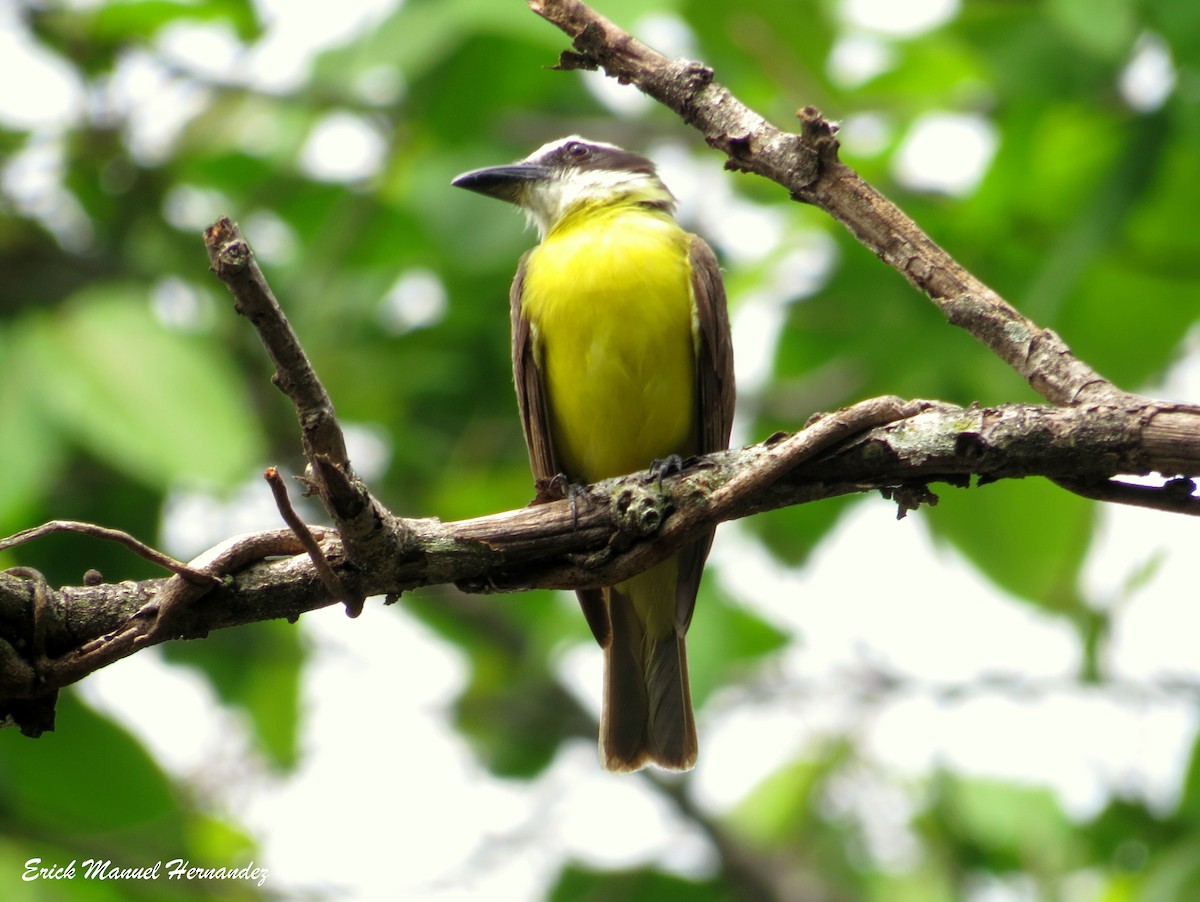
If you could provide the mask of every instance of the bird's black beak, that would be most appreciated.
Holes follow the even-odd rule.
[[[551,175],[551,168],[538,164],[524,162],[520,163],[477,169],[461,174],[452,180],[451,185],[512,203],[518,203],[523,186],[530,182],[544,180]]]

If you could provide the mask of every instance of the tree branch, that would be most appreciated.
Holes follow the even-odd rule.
[[[308,462],[306,478],[331,516],[351,560],[365,562],[375,558],[402,553],[406,540],[403,524],[370,494],[366,486],[354,476],[345,445],[344,437],[331,400],[271,290],[238,226],[227,217],[222,217],[205,231],[204,239],[212,270],[235,298],[235,309],[250,320],[276,369],[272,381],[293,403],[300,426],[304,452]],[[351,589],[347,599],[347,612],[353,617],[360,608],[354,598],[362,598]],[[307,538],[299,531],[296,535],[303,544]],[[287,520],[287,511],[280,505],[281,515]]]
[[[936,480],[965,486],[973,475],[984,481],[1041,474],[1087,494],[1109,491],[1111,476],[1159,469],[1161,453],[1186,477],[1200,476],[1200,447],[1164,445],[1151,420],[1132,430],[1127,407],[1058,408],[1014,405],[992,408],[963,408],[939,403],[881,398],[817,418],[806,429],[744,448],[693,459],[682,474],[664,479],[641,473],[598,483],[572,502],[564,499],[470,520],[446,523],[434,518],[398,521],[404,540],[404,553],[350,565],[342,539],[328,528],[310,527],[327,562],[342,583],[361,595],[395,595],[414,588],[451,582],[473,592],[512,592],[535,588],[575,588],[613,584],[651,565],[716,523],[790,505],[875,489],[902,490],[905,498],[935,497],[923,487]],[[207,575],[204,583],[189,582],[185,577],[41,590],[34,579],[0,572],[0,715],[13,715],[13,703],[44,695],[137,650],[173,638],[200,638],[212,630],[280,617],[291,618],[334,602],[308,552],[291,530],[235,536],[189,563],[189,569]],[[1176,480],[1160,488],[1138,487],[1138,504],[1153,495],[1158,508],[1197,514],[1197,500]],[[44,653],[29,658],[17,650],[31,648],[36,608]]]
[[[333,406],[236,226],[224,217],[204,234],[212,266],[258,332],[275,366],[275,380],[295,407],[308,463],[306,478],[321,496],[336,528],[308,527],[290,517],[291,529],[232,537],[186,565],[158,557],[176,575],[163,579],[53,589],[26,567],[0,574],[0,716],[32,735],[51,726],[55,691],[136,650],[174,638],[198,638],[215,629],[282,617],[292,620],[341,596],[352,610],[363,597],[449,582],[474,592],[510,592],[540,587],[571,589],[611,585],[650,566],[720,522],[776,508],[876,489],[896,499],[902,511],[936,500],[929,483],[971,484],[1040,474],[1081,495],[1197,514],[1192,477],[1200,477],[1200,407],[1148,400],[1117,389],[1073,356],[1058,336],[1031,323],[956,263],[895,207],[838,160],[834,127],[812,110],[801,111],[802,133],[784,134],[744,107],[699,64],[664,59],[575,0],[529,0],[532,7],[574,36],[576,52],[563,54],[561,67],[599,66],[668,104],[729,156],[729,166],[774,178],[796,198],[823,207],[937,304],[950,321],[971,331],[1056,406],[959,407],[938,402],[879,398],[815,418],[802,431],[689,461],[684,473],[664,479],[639,473],[590,486],[579,496],[467,521],[401,520],[379,503],[353,474]],[[1177,477],[1160,486],[1132,486],[1113,477],[1154,471]],[[52,524],[9,540],[13,545],[64,526]]]
[[[600,69],[620,82],[631,84],[669,108],[702,134],[708,144],[727,155],[726,168],[758,174],[786,188],[793,199],[817,206],[841,223],[865,246],[932,300],[952,324],[962,327],[1017,371],[1042,397],[1054,404],[1123,403],[1131,398],[1078,359],[1054,332],[1040,328],[959,264],[889,200],[838,159],[837,127],[810,106],[798,111],[800,133],[784,132],[741,103],[729,90],[715,81],[713,70],[700,62],[666,58],[578,0],[528,0],[530,8],[572,38],[575,50],[562,53],[558,69]]]
[[[275,368],[272,383],[290,399],[297,412],[306,458],[324,455],[348,472],[350,467],[343,434],[335,415],[332,401],[322,385],[256,261],[248,243],[230,218],[223,217],[204,231],[204,239],[212,270],[234,295],[236,311],[247,318],[255,328]]]
[[[147,545],[126,532],[80,521],[56,520],[17,533],[0,541],[0,551],[7,550],[51,534],[62,533],[74,533],[117,542],[152,563],[185,577],[190,581],[202,584],[207,582],[212,578]]]

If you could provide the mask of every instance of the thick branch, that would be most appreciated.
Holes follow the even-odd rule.
[[[1020,372],[1046,398],[1063,407],[1015,406],[982,409],[881,397],[816,419],[802,432],[692,461],[684,474],[664,480],[637,474],[591,486],[583,496],[468,521],[400,520],[378,503],[352,472],[333,407],[235,225],[223,218],[205,233],[213,268],[259,333],[276,367],[275,381],[295,405],[309,464],[307,476],[320,492],[338,532],[292,522],[292,530],[233,537],[162,580],[51,589],[33,570],[0,572],[0,714],[32,732],[43,727],[56,690],[134,651],[174,638],[204,636],[209,630],[280,617],[294,618],[344,595],[352,607],[363,597],[449,582],[478,592],[609,586],[659,561],[719,522],[783,506],[881,488],[906,508],[935,499],[927,484],[1043,475],[1080,494],[1196,514],[1191,477],[1200,476],[1200,408],[1150,401],[1119,391],[1075,358],[1057,336],[1032,324],[956,263],[896,208],[838,160],[834,128],[813,110],[802,111],[802,134],[784,134],[741,105],[700,64],[665,60],[575,0],[530,0],[531,6],[574,36],[577,52],[563,55],[563,67],[600,66],[671,106],[729,156],[729,166],[766,175],[786,187],[796,199],[820,205],[936,303],[950,321],[964,327]],[[1179,477],[1159,487],[1129,486],[1112,478],[1153,471]],[[290,508],[281,492],[281,513]]]
[[[882,397],[817,419],[801,432],[691,461],[684,474],[664,480],[640,474],[598,483],[574,501],[561,500],[471,520],[447,523],[432,518],[397,522],[405,538],[404,552],[349,566],[342,540],[328,529],[312,528],[325,560],[350,591],[359,595],[394,594],[422,586],[452,582],[473,591],[493,592],[609,585],[642,570],[717,523],[788,505],[876,489],[904,489],[909,498],[929,495],[921,488],[934,480],[966,485],[972,475],[991,480],[1040,474],[1090,495],[1117,497],[1125,491],[1111,476],[1165,469],[1182,477],[1200,476],[1200,429],[1162,431],[1163,405],[1150,404],[1141,412],[1120,407],[1058,408],[1023,406],[971,408]],[[37,625],[43,652],[32,656],[36,580],[0,573],[0,713],[11,711],[11,701],[39,697],[141,648],[176,637],[195,638],[219,628],[302,613],[333,603],[315,566],[292,531],[279,531],[232,538],[189,564],[190,570],[221,578],[197,583],[177,574],[169,579],[60,588],[43,600]],[[1197,501],[1178,479],[1159,489],[1139,487],[1135,504],[1153,495],[1157,507],[1196,514]],[[1196,422],[1196,412],[1184,408],[1168,411],[1172,423]]]
[[[571,36],[575,50],[563,53],[559,68],[600,68],[622,83],[630,83],[677,113],[685,122],[700,131],[709,145],[728,155],[727,168],[755,173],[785,187],[794,199],[818,206],[847,228],[865,246],[929,297],[952,324],[962,327],[1017,371],[1042,397],[1055,404],[1124,403],[1128,397],[1076,357],[1056,333],[1037,326],[959,264],[889,200],[838,159],[836,127],[810,106],[799,111],[801,133],[784,132],[748,108],[714,79],[713,70],[699,62],[667,59],[578,0],[528,0],[531,9]]]

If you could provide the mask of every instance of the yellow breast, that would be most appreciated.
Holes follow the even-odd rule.
[[[521,310],[532,326],[535,354],[548,396],[553,440],[560,462],[572,480],[592,481],[641,469],[673,453],[685,456],[695,452],[695,359],[690,268],[687,258],[689,236],[666,214],[632,204],[579,211],[553,229],[527,261]]]

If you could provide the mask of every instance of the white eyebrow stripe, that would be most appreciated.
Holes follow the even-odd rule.
[[[604,142],[590,140],[578,135],[572,135],[546,143],[525,158],[525,162],[538,162],[550,156],[571,142],[579,142],[593,147],[614,150],[621,150],[619,146]]]

